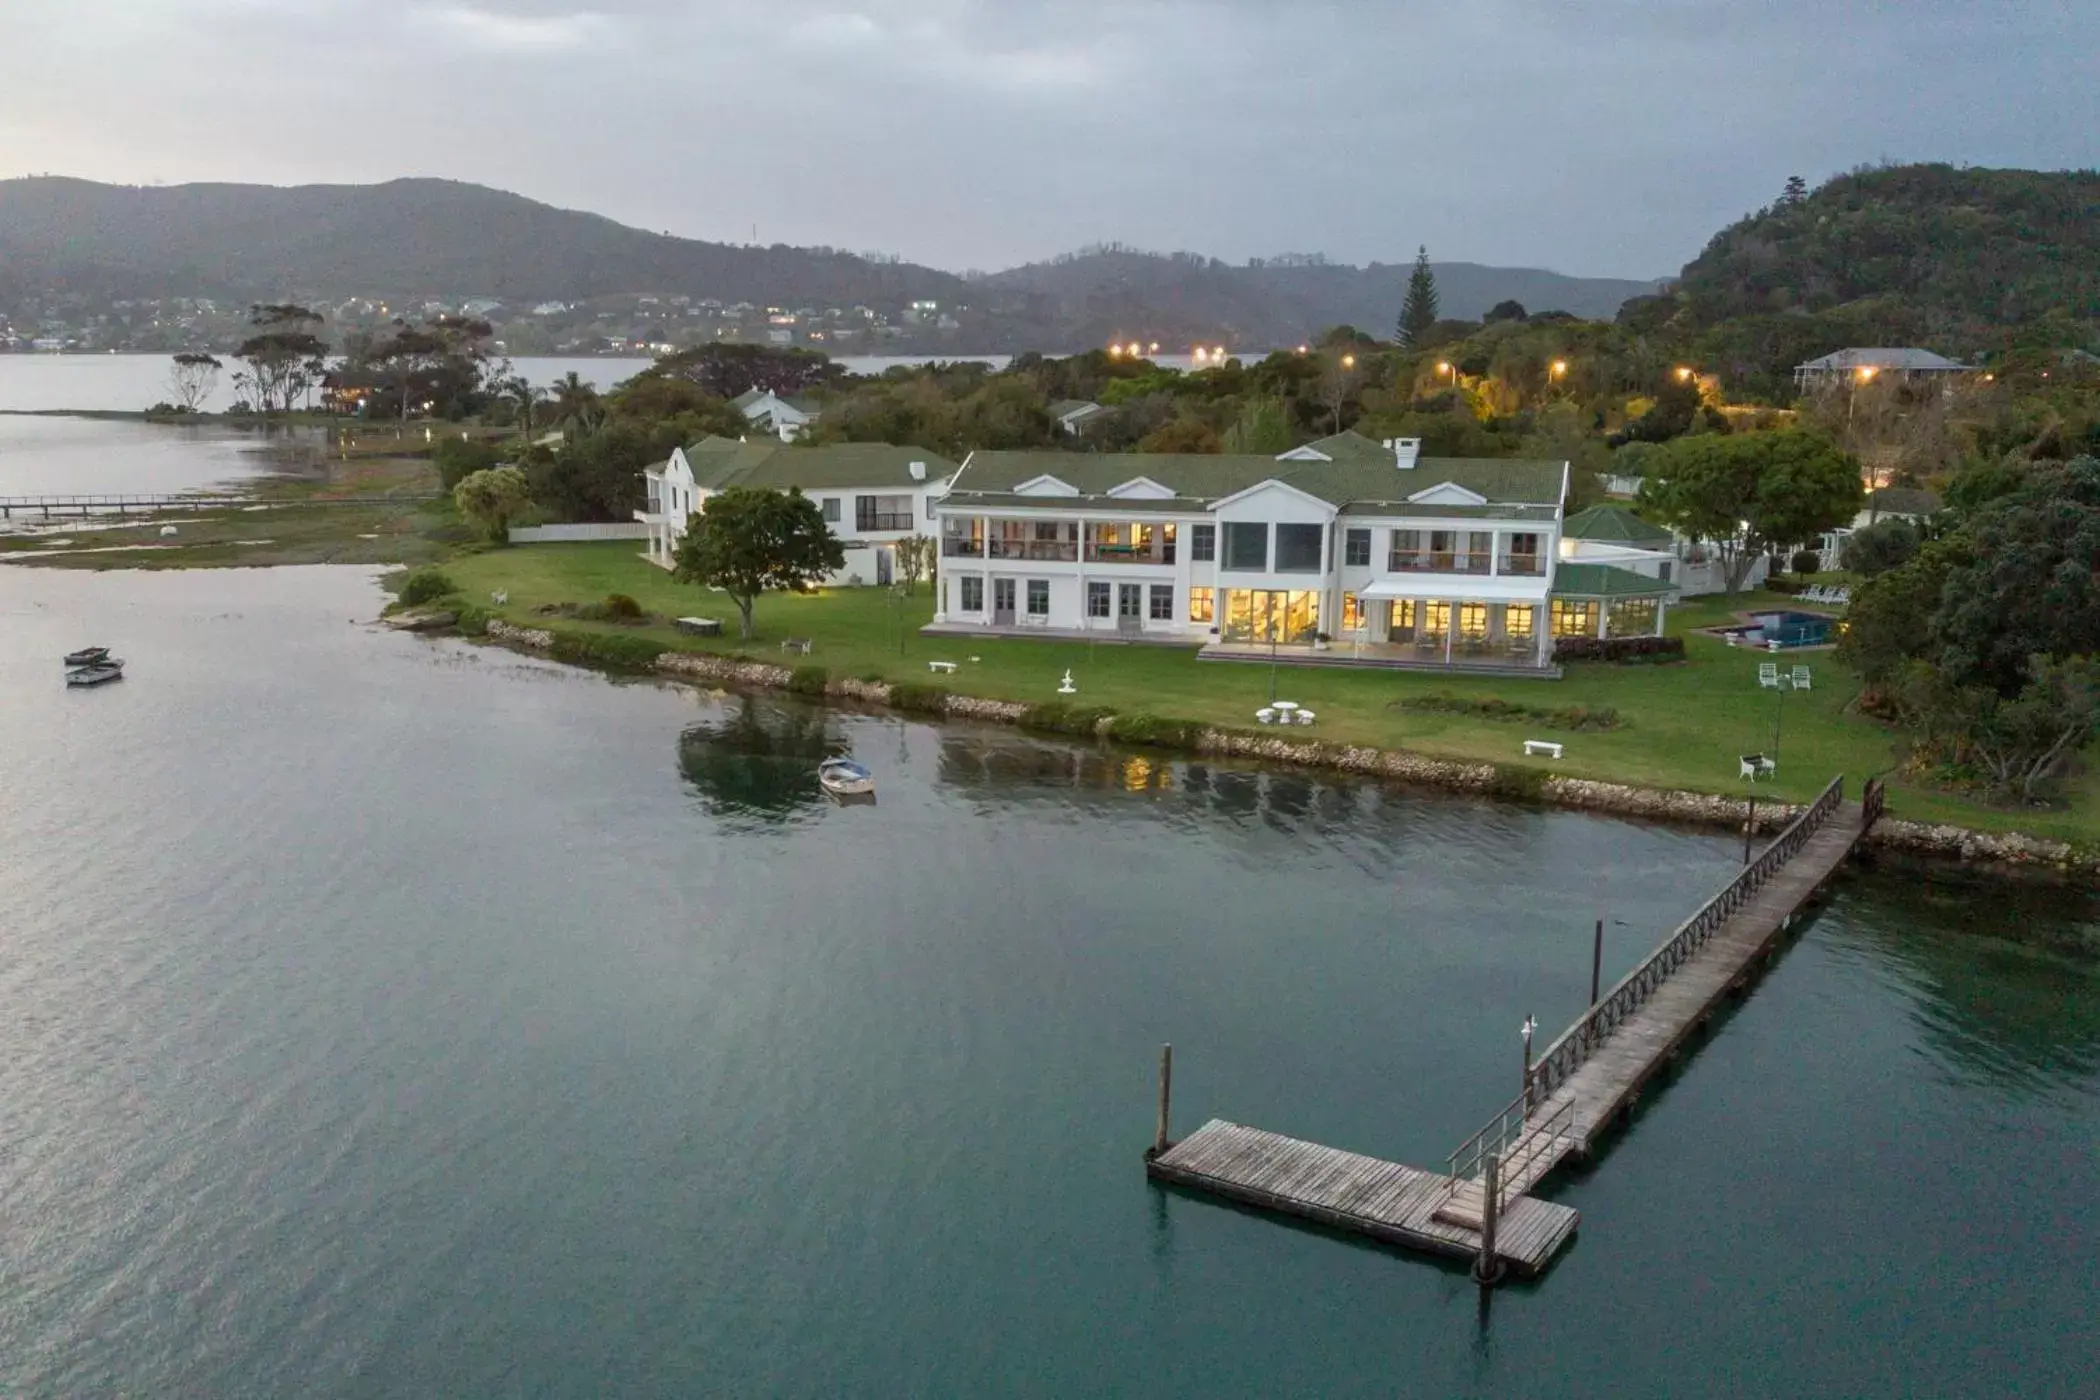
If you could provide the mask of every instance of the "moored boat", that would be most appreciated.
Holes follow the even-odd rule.
[[[825,791],[835,796],[855,796],[872,794],[875,789],[872,773],[865,767],[849,759],[841,757],[824,760],[818,768],[819,782]]]
[[[109,647],[97,646],[81,649],[67,654],[64,658],[64,664],[68,667],[83,667],[105,663],[109,657]]]
[[[106,659],[69,670],[66,675],[66,685],[73,687],[89,687],[103,684],[123,678],[123,662],[115,659]]]

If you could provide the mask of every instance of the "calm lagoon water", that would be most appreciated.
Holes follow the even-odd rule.
[[[1586,996],[1589,921],[1612,916],[1607,975],[1628,965],[1732,866],[1727,838],[1272,772],[1191,764],[589,676],[497,652],[376,632],[368,574],[289,569],[152,575],[0,573],[0,1395],[2088,1395],[2099,1311],[2090,1260],[2100,1171],[2100,918],[2091,897],[1898,869],[1849,874],[1800,942],[1595,1168],[1556,1193],[1584,1213],[1582,1237],[1542,1283],[1498,1292],[1485,1322],[1461,1273],[1152,1188],[1141,1176],[1158,1043],[1175,1041],[1180,1124],[1217,1114],[1429,1166],[1514,1092],[1523,1015],[1557,1028]],[[814,793],[806,755],[836,743],[877,769],[879,804],[837,809]],[[131,661],[122,685],[67,693],[57,656],[98,641]]]

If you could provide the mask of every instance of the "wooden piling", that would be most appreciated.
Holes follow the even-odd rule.
[[[1595,1006],[1600,996],[1601,962],[1604,925],[1603,917],[1596,919],[1593,949],[1592,979],[1589,1006]]]
[[[1497,1249],[1497,1229],[1499,1221],[1500,1167],[1499,1155],[1491,1151],[1484,1155],[1482,1166],[1482,1215],[1480,1252],[1473,1269],[1473,1278],[1484,1288],[1491,1288],[1501,1279],[1502,1265]]]
[[[1744,828],[1744,846],[1742,863],[1746,866],[1750,863],[1756,816],[1756,799],[1753,793],[1748,800],[1748,811]]]
[[[1172,1047],[1169,1043],[1162,1046],[1160,1061],[1157,1118],[1154,1150],[1157,1155],[1166,1152],[1170,1144],[1170,1120],[1172,1061],[1173,1056]]]

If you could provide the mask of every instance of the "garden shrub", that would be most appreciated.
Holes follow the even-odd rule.
[[[457,628],[463,635],[480,636],[486,633],[490,616],[489,611],[477,605],[463,604],[457,610]]]
[[[665,650],[659,642],[643,637],[580,631],[555,631],[551,653],[556,659],[572,664],[610,670],[644,672],[653,670],[657,658]]]
[[[1487,794],[1497,800],[1531,802],[1543,801],[1548,770],[1524,767],[1494,765],[1494,773],[1487,787]]]
[[[1188,750],[1194,749],[1207,726],[1197,722],[1138,714],[1115,717],[1108,723],[1107,732],[1110,738],[1125,743]]]
[[[1791,571],[1795,574],[1814,574],[1821,569],[1821,556],[1818,551],[1803,549],[1793,554],[1790,561]]]
[[[1046,733],[1082,737],[1094,737],[1098,732],[1101,722],[1109,717],[1110,712],[1099,707],[1070,706],[1060,702],[1047,702],[1031,707],[1020,721],[1020,727]]]
[[[1555,640],[1553,658],[1556,662],[1603,661],[1619,663],[1681,661],[1685,653],[1684,639],[1680,637],[1637,636],[1616,638],[1566,637]]]
[[[411,571],[402,582],[398,597],[402,605],[410,607],[420,606],[454,593],[457,587],[449,576],[434,567],[426,566]]]
[[[821,697],[827,693],[829,675],[827,667],[820,665],[805,665],[793,669],[786,689],[797,694]]]
[[[1496,721],[1519,722],[1546,728],[1580,731],[1602,731],[1620,728],[1623,722],[1617,711],[1608,707],[1570,706],[1545,707],[1510,701],[1496,697],[1476,698],[1440,694],[1404,698],[1391,702],[1394,708],[1416,712],[1456,714]]]
[[[631,596],[618,593],[611,593],[603,601],[603,607],[607,616],[611,619],[619,621],[640,620],[645,615],[638,602]]]
[[[949,690],[939,686],[899,682],[891,685],[889,703],[895,708],[909,712],[936,715],[945,714]]]

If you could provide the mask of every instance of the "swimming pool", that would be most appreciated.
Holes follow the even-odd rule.
[[[1831,631],[1836,619],[1829,616],[1788,610],[1748,614],[1750,621],[1745,624],[1715,629],[1733,643],[1780,650],[1827,645],[1831,639]]]

